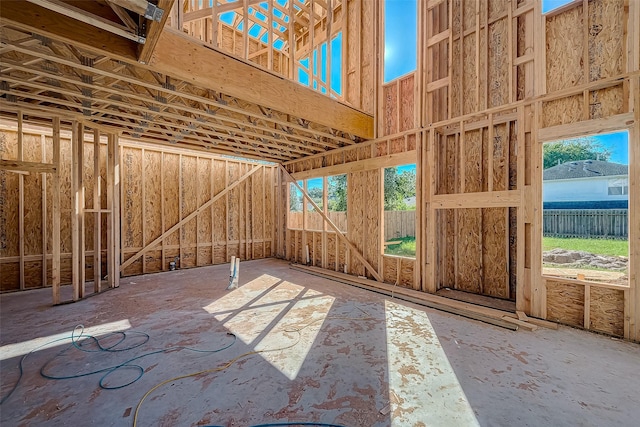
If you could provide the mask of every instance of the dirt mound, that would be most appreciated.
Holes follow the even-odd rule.
[[[543,262],[548,263],[557,264],[569,267],[573,267],[586,266],[614,270],[623,270],[627,268],[628,258],[621,256],[614,256],[598,255],[583,251],[574,251],[557,248],[550,251],[543,252]]]

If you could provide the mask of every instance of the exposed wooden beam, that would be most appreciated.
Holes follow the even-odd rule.
[[[148,23],[146,35],[146,40],[144,45],[138,45],[138,62],[145,64],[149,61],[167,21],[169,14],[164,12],[158,21],[152,20]],[[170,10],[175,0],[159,0],[157,7],[165,11]],[[121,1],[123,0],[116,0]]]
[[[149,65],[154,68],[176,77],[251,102],[298,117],[309,119],[326,126],[368,139],[373,138],[373,117],[293,82],[260,69],[250,64],[213,49],[201,42],[192,39],[172,29],[166,29],[162,34]]]
[[[93,51],[105,53],[119,60],[137,61],[137,42],[120,37],[116,37],[109,32],[91,25],[51,11],[31,3],[26,2],[9,1],[1,3],[0,16],[4,24],[11,25],[28,32],[35,31],[41,35]]]
[[[167,8],[163,0],[159,0],[157,6],[154,4],[146,0],[107,0],[110,2],[132,11],[150,20],[157,22],[164,21],[169,14],[168,12],[171,8],[172,4],[169,4]],[[173,0],[170,1],[173,3]]]
[[[26,0],[27,2],[32,3],[48,10],[90,25],[114,34],[139,43],[144,43],[144,38],[131,31],[127,27],[108,20],[98,16],[93,15],[88,12],[58,0]]]
[[[162,33],[147,68],[237,98],[260,105],[297,117],[304,118],[325,126],[367,139],[373,138],[373,117],[305,87],[259,68],[254,65],[218,51],[173,29],[165,29]],[[6,23],[26,31],[33,31],[56,40],[131,63],[137,63],[137,44],[129,40],[116,37],[104,31],[29,3],[20,3],[25,7],[17,7],[15,2],[6,2],[0,10],[0,15]]]

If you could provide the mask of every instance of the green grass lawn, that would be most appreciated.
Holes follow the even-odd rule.
[[[543,252],[557,248],[569,250],[584,251],[601,255],[628,256],[628,241],[624,240],[594,239],[568,238],[561,238],[543,237]],[[415,237],[405,237],[403,238],[394,238],[389,241],[397,242],[401,243],[393,245],[388,245],[384,254],[402,256],[415,257],[416,247]]]
[[[395,242],[402,242],[394,245],[388,245],[385,251],[385,255],[393,255],[400,256],[415,257],[416,249],[416,244],[415,237],[406,237],[402,238],[395,238],[388,240]]]
[[[563,238],[543,237],[543,251],[553,250],[551,249],[559,248],[568,250],[583,251],[601,255],[628,256],[628,241],[624,240],[594,239],[570,238]]]

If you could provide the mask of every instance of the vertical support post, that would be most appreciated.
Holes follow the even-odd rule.
[[[249,40],[248,33],[250,20],[249,15],[248,0],[243,0],[243,53],[244,51],[243,57],[245,60],[249,60]]]
[[[52,256],[52,282],[53,304],[56,305],[61,302],[60,295],[60,286],[61,282],[60,273],[60,218],[61,214],[60,209],[60,117],[53,117],[53,163],[56,169],[53,175],[52,190]]]
[[[25,290],[25,268],[24,263],[25,251],[24,244],[25,240],[24,235],[24,175],[19,173],[19,209],[18,216],[19,238],[19,282],[20,290]],[[24,147],[23,124],[23,116],[21,110],[18,113],[18,139],[17,143],[18,153],[18,161],[24,161]]]
[[[102,244],[101,239],[101,234],[102,230],[101,225],[102,219],[100,189],[100,132],[98,129],[94,129],[94,154],[93,158],[94,164],[94,186],[93,191],[94,227],[93,231],[94,237],[93,259],[94,285],[94,292],[96,293],[100,292],[101,280],[101,260],[102,262],[101,251]]]
[[[161,221],[161,229],[163,234],[166,230],[165,225],[165,204],[164,181],[164,173],[165,155],[164,150],[161,154],[160,177],[160,199]],[[165,239],[162,240],[161,255],[161,270],[165,271],[166,262],[165,245]],[[216,0],[214,0],[215,5]]]
[[[85,262],[84,257],[84,221],[83,212],[84,208],[83,175],[83,159],[84,125],[80,122],[74,121],[72,127],[72,220],[72,275],[73,297],[74,302],[84,297]]]
[[[216,48],[219,46],[218,41],[218,30],[219,24],[217,6],[218,8],[218,0],[211,0],[212,6],[212,14],[211,18],[212,26],[212,45]],[[163,263],[164,266],[164,260]]]
[[[422,195],[423,177],[423,163],[422,159],[423,155],[422,148],[423,143],[422,132],[418,132],[415,136],[416,140],[416,207],[415,217],[416,215],[415,225],[416,249],[414,267],[414,284],[413,288],[420,291],[422,287],[421,281],[423,264],[424,265],[422,248],[423,234],[425,229],[423,209],[424,204]]]
[[[47,219],[48,215],[47,210],[47,173],[41,173],[41,190],[42,212],[41,220],[42,224],[42,286],[47,287],[47,254],[48,234]],[[47,163],[46,154],[46,140],[45,135],[41,135],[41,159],[42,163]]]
[[[119,207],[120,199],[120,192],[119,190],[120,182],[118,136],[115,134],[108,134],[107,183],[107,209],[109,210],[107,226],[107,270],[109,287],[114,288],[119,286],[120,269],[120,211]]]

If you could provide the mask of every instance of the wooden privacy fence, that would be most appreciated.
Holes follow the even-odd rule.
[[[385,241],[403,237],[415,237],[415,210],[410,211],[385,211]],[[323,219],[317,212],[307,212],[306,230],[323,230]],[[342,230],[347,230],[347,212],[329,212],[328,217]],[[303,212],[289,212],[288,226],[292,229],[303,229]]]
[[[543,211],[543,230],[544,236],[553,237],[609,238],[622,239],[628,238],[628,209],[585,209],[571,210],[557,209],[552,210],[548,209]]]

